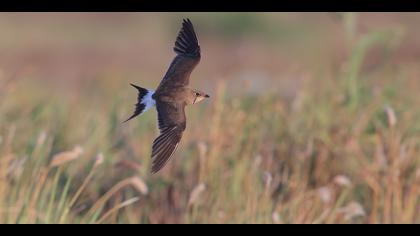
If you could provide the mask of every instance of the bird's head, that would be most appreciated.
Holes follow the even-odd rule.
[[[207,94],[203,92],[198,90],[193,89],[191,90],[192,104],[193,104],[197,103],[205,99],[206,98],[208,98],[211,97]]]

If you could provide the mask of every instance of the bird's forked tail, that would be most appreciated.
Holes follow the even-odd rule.
[[[146,89],[135,85],[133,84],[129,84],[138,90],[138,95],[137,102],[135,105],[135,110],[133,115],[123,122],[124,123],[145,112],[155,105],[155,101],[152,97],[155,91]]]

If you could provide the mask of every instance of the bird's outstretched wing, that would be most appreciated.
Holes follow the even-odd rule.
[[[181,139],[186,126],[185,105],[181,104],[164,102],[158,101],[156,104],[158,115],[158,122],[160,131],[160,135],[154,140],[152,148],[152,173],[158,172],[168,161],[176,150]]]
[[[189,19],[183,19],[182,27],[179,33],[175,43],[174,50],[177,54],[171,63],[168,70],[162,80],[157,90],[162,87],[169,86],[187,86],[189,82],[189,77],[192,71],[199,62],[201,57],[201,53],[200,48],[197,37],[192,24]]]

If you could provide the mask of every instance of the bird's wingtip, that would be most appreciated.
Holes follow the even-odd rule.
[[[190,19],[188,18],[183,18],[183,24],[188,25],[192,25],[192,23]]]
[[[152,165],[150,172],[153,176],[154,175],[158,172],[159,172],[160,169],[158,168],[153,164]]]

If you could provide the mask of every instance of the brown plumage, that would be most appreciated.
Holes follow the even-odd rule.
[[[190,74],[199,62],[201,57],[200,47],[192,24],[189,19],[183,19],[182,28],[179,33],[173,50],[178,54],[171,63],[165,75],[161,81],[156,91],[149,90],[133,85],[137,89],[139,94],[135,112],[127,121],[144,112],[154,105],[156,105],[160,135],[154,140],[152,148],[152,173],[158,172],[170,159],[177,148],[182,137],[183,132],[186,127],[185,107],[198,102],[210,96],[202,92],[188,87]]]

